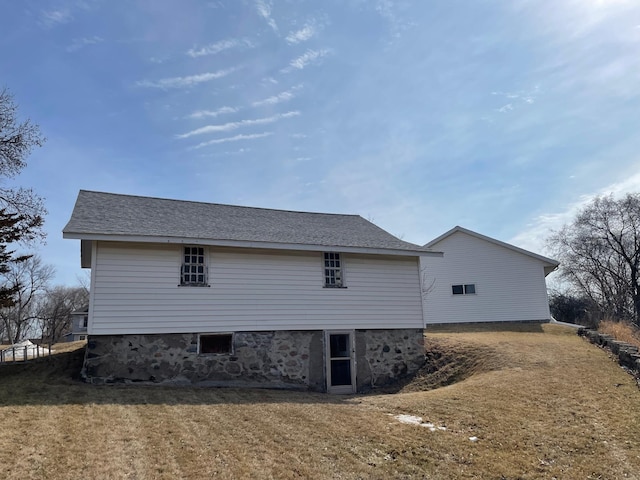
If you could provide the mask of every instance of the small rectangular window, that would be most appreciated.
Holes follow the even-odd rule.
[[[88,324],[88,316],[84,316],[81,323],[81,328],[87,328]]]
[[[86,340],[86,336],[84,335],[80,335],[79,338],[79,340]]]
[[[475,284],[459,284],[457,285],[452,285],[452,291],[453,295],[469,295],[474,294],[476,293],[476,289]]]
[[[207,268],[205,258],[205,247],[191,246],[184,247],[183,263],[181,269],[181,285],[188,285],[203,286],[207,284]]]
[[[330,252],[324,252],[324,283],[325,287],[343,287],[343,273],[341,257],[340,253]]]
[[[199,354],[232,354],[232,334],[212,334],[208,335],[199,335]]]

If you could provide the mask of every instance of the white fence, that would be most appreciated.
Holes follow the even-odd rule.
[[[45,347],[36,345],[28,341],[25,341],[4,349],[0,350],[0,363],[11,362],[23,362],[30,359],[43,357],[51,354],[51,349],[49,345]]]

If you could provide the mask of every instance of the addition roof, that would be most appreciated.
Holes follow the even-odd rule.
[[[346,251],[367,251],[400,255],[441,255],[441,253],[399,239],[358,215],[315,213],[268,209],[107,193],[81,190],[68,223],[63,230],[63,237],[85,240],[104,240],[183,243],[195,242],[210,245],[244,246],[244,247],[312,250],[334,248]]]
[[[441,241],[456,233],[460,232],[505,248],[530,257],[540,261],[544,264],[545,275],[547,275],[557,268],[560,263],[556,260],[552,259],[501,241],[478,233],[456,225],[455,227],[436,238],[425,244],[425,248],[436,248]]]

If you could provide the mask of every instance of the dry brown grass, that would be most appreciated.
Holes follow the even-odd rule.
[[[340,397],[311,393],[259,390],[91,386],[72,381],[66,371],[80,359],[81,352],[71,352],[37,363],[0,368],[0,472],[6,479],[71,479],[280,478],[284,479],[307,478],[390,478],[603,479],[640,478],[640,393],[634,381],[600,349],[579,338],[572,329],[554,325],[509,327],[494,332],[487,326],[462,328],[458,331],[428,330],[430,352],[439,352],[438,368],[427,370],[397,393]],[[431,432],[427,428],[399,423],[390,414],[415,414],[448,430]],[[447,360],[463,357],[461,368]],[[424,390],[448,382],[446,387]]]
[[[640,330],[631,324],[624,322],[617,322],[610,320],[605,320],[600,322],[598,329],[601,333],[609,334],[618,340],[640,347]]]

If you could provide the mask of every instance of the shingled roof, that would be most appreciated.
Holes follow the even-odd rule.
[[[419,254],[429,254],[430,249],[400,240],[372,223],[357,215],[314,213],[256,208],[97,192],[80,190],[70,221],[63,230],[64,237],[86,240],[97,239],[108,239],[144,241],[202,241],[208,244],[247,244],[257,247],[261,244],[288,246],[348,247],[362,249],[386,250]]]

